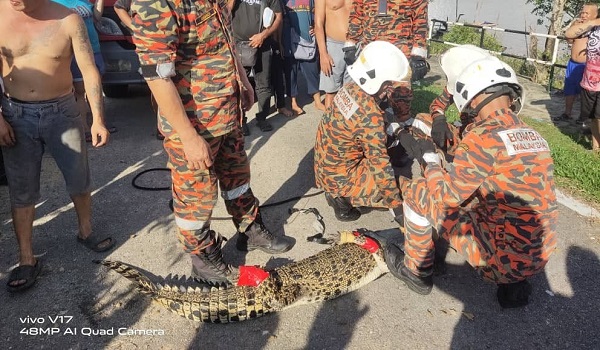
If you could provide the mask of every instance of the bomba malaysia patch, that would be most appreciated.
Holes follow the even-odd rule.
[[[334,103],[335,105],[346,120],[350,119],[351,117],[356,111],[358,109],[358,105],[352,96],[348,92],[345,88],[341,88],[337,93],[334,98]]]
[[[509,155],[512,155],[524,153],[533,153],[549,151],[549,147],[546,141],[537,131],[530,129],[515,129],[511,130],[506,130],[498,133],[502,140],[506,148]]]

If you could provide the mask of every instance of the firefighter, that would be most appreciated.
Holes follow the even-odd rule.
[[[434,231],[467,260],[483,278],[498,285],[497,297],[501,307],[519,307],[527,304],[532,289],[527,279],[543,269],[556,245],[557,205],[553,175],[553,163],[548,145],[541,135],[523,122],[517,115],[522,105],[523,91],[512,68],[495,57],[489,57],[473,62],[458,75],[454,88],[454,102],[460,112],[468,116],[472,121],[465,129],[451,164],[444,168],[440,164],[441,159],[432,142],[426,139],[417,139],[406,133],[399,134],[400,141],[410,155],[419,161],[424,169],[421,177],[402,183],[405,237],[402,249],[393,243],[386,248],[386,261],[392,274],[405,282],[410,289],[421,294],[429,294],[433,285],[433,269],[434,245],[432,239]]]
[[[387,89],[405,83],[409,72],[409,63],[402,51],[389,42],[375,41],[364,47],[355,63],[347,68],[351,80],[340,89],[334,98],[332,106],[324,115],[317,130],[314,167],[317,186],[323,189],[329,205],[333,207],[337,219],[341,221],[352,221],[358,219],[361,215],[356,206],[391,208],[401,207],[401,197],[386,148],[385,110],[380,106],[388,102]]]
[[[210,228],[210,218],[220,190],[227,209],[239,234],[236,247],[243,251],[258,249],[273,254],[289,251],[295,242],[291,237],[273,235],[264,225],[257,200],[250,187],[250,167],[244,148],[244,139],[240,125],[241,109],[249,110],[253,103],[254,94],[240,61],[236,58],[231,29],[231,13],[225,1],[166,0],[160,3],[152,0],[135,0],[131,10],[138,14],[133,19],[134,40],[141,65],[141,72],[148,84],[160,110],[159,129],[165,137],[164,144],[172,177],[172,187],[175,221],[179,229],[179,239],[184,249],[191,257],[194,277],[212,284],[235,283],[238,270],[224,261],[221,248],[223,238]]]

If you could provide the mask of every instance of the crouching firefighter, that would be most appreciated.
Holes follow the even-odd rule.
[[[497,298],[502,307],[519,307],[527,304],[531,289],[527,279],[543,269],[556,246],[557,205],[553,175],[553,163],[547,143],[539,133],[524,123],[517,115],[522,105],[523,91],[512,68],[496,58],[491,56],[473,62],[460,73],[455,82],[454,102],[460,112],[469,115],[471,120],[464,130],[453,159],[445,168],[440,165],[441,158],[432,141],[417,139],[406,133],[399,134],[400,141],[410,155],[421,163],[423,170],[422,177],[402,183],[405,237],[403,250],[396,245],[388,245],[386,259],[391,272],[406,283],[411,290],[421,294],[429,294],[433,284],[434,245],[432,240],[433,230],[465,259],[485,279],[498,285]]]
[[[336,218],[341,221],[354,221],[362,215],[356,206],[388,208],[398,208],[402,204],[399,190],[386,148],[387,140],[384,105],[388,105],[390,87],[406,84],[410,76],[410,67],[407,59],[400,49],[388,42],[382,41],[374,41],[366,46],[360,53],[357,59],[348,69],[351,80],[342,87],[334,97],[332,105],[323,116],[317,130],[314,161],[315,178],[317,186],[323,189],[328,203],[334,210]],[[408,119],[409,115],[403,117]]]
[[[240,126],[241,109],[249,110],[253,103],[253,90],[236,55],[231,39],[231,15],[226,1],[167,0],[164,7],[151,0],[141,0],[133,2],[132,11],[137,13],[133,21],[134,40],[141,65],[141,71],[159,107],[159,129],[165,137],[164,144],[172,177],[172,192],[175,220],[179,230],[179,238],[186,252],[191,255],[193,267],[192,272],[197,279],[212,283],[235,283],[237,271],[223,260],[221,248],[223,238],[210,228],[210,218],[220,190],[227,209],[239,234],[236,246],[241,251],[259,249],[272,254],[288,251],[294,244],[293,238],[274,236],[264,225],[257,201],[250,187],[250,170]]]

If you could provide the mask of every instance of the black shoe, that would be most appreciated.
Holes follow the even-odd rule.
[[[211,244],[196,255],[191,255],[192,263],[192,274],[197,281],[213,285],[233,285],[237,282],[238,274],[237,269],[224,262],[222,254],[221,245],[224,239],[218,234],[212,230],[205,229],[206,235],[198,241],[202,244]]]
[[[394,218],[394,221],[402,227],[404,227],[404,221],[403,206],[401,205],[398,207],[394,208],[390,208],[390,212]]]
[[[250,134],[250,130],[246,122],[243,122],[241,127],[242,131],[242,134],[245,136],[249,136]]]
[[[357,220],[361,215],[360,211],[352,206],[350,202],[347,198],[343,197],[334,197],[328,193],[325,193],[325,197],[329,205],[334,209],[335,217],[340,221],[346,222],[353,221]]]
[[[258,249],[271,254],[277,254],[287,252],[294,246],[295,242],[293,238],[285,236],[274,236],[264,225],[258,215],[257,218],[248,228],[244,233],[240,232],[236,244],[236,248],[241,251],[249,251]]]
[[[401,248],[396,244],[391,243],[386,246],[384,256],[388,268],[393,275],[404,282],[411,290],[419,294],[425,295],[430,294],[433,286],[433,279],[431,273],[426,277],[421,277],[414,274],[404,265],[404,257],[405,255]]]
[[[438,237],[433,239],[435,252],[434,259],[434,264],[433,271],[435,276],[437,276],[445,274],[447,270],[446,259],[449,247],[449,243],[444,238]]]
[[[532,285],[526,280],[518,282],[509,284],[498,284],[497,297],[499,303],[502,308],[516,308],[526,306],[528,303],[528,299],[532,292]]]
[[[259,120],[258,122],[257,120],[257,125],[261,131],[265,132],[272,131],[273,129],[272,125],[266,120]]]

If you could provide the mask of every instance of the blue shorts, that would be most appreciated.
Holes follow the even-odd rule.
[[[73,196],[90,192],[91,186],[86,144],[84,136],[84,121],[80,114],[73,92],[63,97],[53,100],[37,102],[25,102],[3,96],[1,102],[4,118],[13,129],[16,141],[14,146],[2,148],[10,196],[11,206],[16,207],[27,207],[36,204],[40,197],[40,176],[43,154],[46,148],[50,151],[65,180],[68,193]]]
[[[80,70],[75,59],[76,58],[73,58],[71,64],[71,68],[70,66],[72,76],[73,78],[73,82],[82,82],[83,78]],[[94,53],[94,58],[96,66],[99,71],[101,76],[105,73],[105,65],[102,54],[100,53]]]
[[[570,59],[567,64],[565,76],[564,85],[563,91],[565,96],[579,95],[581,91],[580,85],[583,75],[585,67],[585,63],[578,63]]]
[[[346,67],[346,64],[344,60],[344,54],[342,50],[345,43],[328,38],[326,40],[327,51],[333,60],[335,65],[332,68],[332,74],[329,76],[325,76],[321,70],[320,75],[320,81],[319,85],[320,89],[329,94],[335,93],[346,83],[350,80]]]

